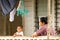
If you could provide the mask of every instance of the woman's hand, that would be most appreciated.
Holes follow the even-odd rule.
[[[37,37],[37,36],[36,32],[32,34],[32,37]]]

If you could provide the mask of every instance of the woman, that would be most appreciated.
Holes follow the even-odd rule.
[[[48,22],[47,21],[47,17],[41,17],[40,20],[40,24],[39,22],[40,26],[40,29],[38,30],[34,33],[33,33],[32,37],[41,36],[46,36],[47,34],[47,26]],[[55,35],[55,29],[51,27],[50,29],[50,33],[51,35]]]

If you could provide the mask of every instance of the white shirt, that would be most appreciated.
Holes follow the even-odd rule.
[[[21,32],[16,32],[16,35],[22,35],[23,37],[23,31]]]

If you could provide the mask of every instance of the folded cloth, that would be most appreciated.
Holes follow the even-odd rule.
[[[0,4],[2,11],[2,12],[4,16],[10,13],[15,7],[18,0],[0,0]]]

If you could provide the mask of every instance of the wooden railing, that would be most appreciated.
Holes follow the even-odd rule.
[[[44,36],[34,37],[35,38],[31,37],[22,36],[24,37],[19,37],[7,36],[0,36],[0,40],[48,40],[47,36]],[[56,36],[56,37],[51,36],[50,35],[49,40],[60,40],[60,38]]]

